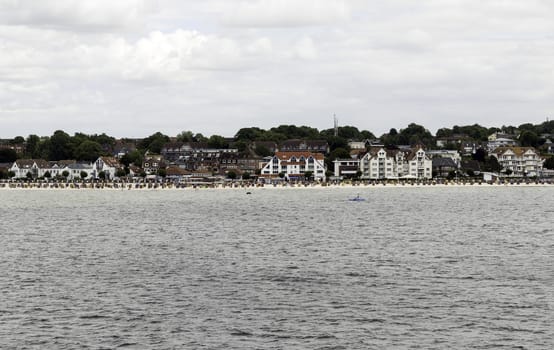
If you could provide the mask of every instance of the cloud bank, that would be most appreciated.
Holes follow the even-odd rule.
[[[65,0],[51,1],[0,0],[0,137],[35,134],[47,135],[58,129],[96,133],[106,132],[115,136],[146,136],[158,130],[173,135],[183,130],[230,136],[242,127],[257,126],[265,128],[291,123],[324,129],[332,127],[334,113],[342,124],[354,125],[380,134],[392,127],[401,128],[412,122],[423,124],[433,131],[440,127],[478,123],[487,126],[541,122],[552,115],[554,90],[554,71],[551,67],[554,54],[554,3],[538,0],[522,1],[426,0],[416,2],[405,0],[373,1],[260,0],[232,1],[208,0],[200,2],[131,0],[83,2]]]

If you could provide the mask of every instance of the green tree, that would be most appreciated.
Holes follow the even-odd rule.
[[[10,170],[10,171],[7,172],[8,178],[11,179],[11,178],[15,177],[16,173],[15,175],[15,172]]]
[[[138,147],[142,150],[147,150],[153,153],[159,154],[164,145],[170,141],[170,138],[166,135],[165,135],[160,132],[157,132],[144,139],[139,143]]]
[[[349,159],[351,158],[350,153],[347,149],[343,148],[336,148],[330,153],[328,157],[326,157],[325,161],[328,169],[332,169],[334,166],[333,161],[337,159]]]
[[[194,139],[194,135],[192,131],[183,131],[176,136],[177,141],[182,142],[191,142],[195,141]]]
[[[98,142],[87,140],[78,145],[75,151],[75,156],[77,160],[93,161],[99,158],[102,153],[102,146]]]
[[[348,140],[352,140],[357,141],[361,140],[360,133],[357,127],[351,126],[343,126],[338,128],[338,136]]]
[[[34,176],[33,175],[30,171],[26,173],[26,178],[30,180],[31,178],[32,180]]]
[[[67,177],[68,177],[70,173],[66,170],[64,170],[61,175],[63,175],[61,176],[65,179],[67,179]]]
[[[474,154],[472,154],[472,159],[481,162],[485,162],[486,156],[487,158],[487,153],[485,149],[481,148],[478,148]]]
[[[43,176],[44,178],[49,179],[52,177],[51,173],[48,171],[46,171]]]
[[[98,174],[98,178],[102,180],[105,180],[107,177],[106,173],[104,172],[106,171],[100,171]]]
[[[272,155],[272,153],[266,146],[262,145],[257,145],[255,149],[255,153],[258,155],[262,157],[266,157]]]
[[[278,174],[279,178],[283,179],[285,177],[285,173],[283,172],[281,172]]]
[[[22,144],[26,141],[25,140],[22,136],[16,136],[16,137],[12,139],[10,143],[13,145]]]
[[[124,177],[128,174],[126,169],[129,169],[127,168],[123,168],[125,169],[118,168],[116,171],[115,176],[118,177]]]
[[[61,130],[56,130],[49,140],[48,155],[48,160],[52,160],[73,159],[73,153],[71,137],[68,134]]]
[[[248,141],[252,141],[259,140],[265,131],[257,127],[252,127],[248,128],[241,128],[235,135],[235,139],[237,140]]]
[[[400,130],[398,142],[401,144],[408,144],[412,145],[421,144],[429,146],[433,146],[435,144],[435,140],[431,133],[426,129],[422,126],[414,123],[410,123],[407,128]]]
[[[348,150],[349,148],[348,144],[348,140],[339,136],[335,137],[336,136],[331,136],[327,138],[327,141],[329,145],[330,151],[332,152],[337,149],[344,149]]]
[[[453,134],[464,135],[474,140],[482,141],[486,141],[491,133],[488,129],[478,124],[472,124],[474,125],[460,126],[455,125],[452,130]]]
[[[227,174],[227,178],[228,178],[233,180],[237,178],[237,176],[236,172],[235,172],[231,170],[232,171],[228,171]]]
[[[485,160],[484,169],[486,171],[495,172],[499,172],[502,168],[498,161],[496,157],[492,156],[487,156]]]
[[[143,156],[141,152],[137,150],[135,150],[128,153],[121,157],[120,162],[126,166],[128,166],[131,164],[133,164],[140,167],[142,164],[143,160]]]
[[[208,146],[213,148],[220,149],[225,149],[229,147],[229,145],[225,138],[222,136],[216,135],[212,135],[208,140]]]
[[[375,135],[371,132],[367,130],[363,130],[361,131],[360,132],[360,136],[359,134],[360,141],[365,139],[370,140],[376,139]]]
[[[161,177],[165,178],[167,174],[166,169],[162,168],[159,168],[157,171],[157,175]]]
[[[436,137],[438,138],[442,138],[449,137],[453,135],[453,133],[452,129],[446,128],[441,128],[437,130]]]
[[[347,159],[351,158],[350,153],[347,149],[343,148],[338,148],[334,150],[333,150],[330,155],[329,157],[331,161],[334,161],[336,159]]]
[[[26,140],[25,145],[25,157],[30,158],[40,158],[40,145],[41,141],[39,136],[35,135],[29,135]]]
[[[244,155],[248,153],[248,146],[246,142],[241,140],[242,141],[239,141],[235,142],[233,146],[238,150],[239,154]]]
[[[84,180],[87,176],[88,178],[88,173],[85,171],[81,171],[80,174],[81,179],[82,179]]]
[[[2,170],[0,170],[0,179],[7,179],[8,177],[8,175],[6,171]]]
[[[244,172],[242,175],[242,179],[244,180],[248,180],[251,179],[251,174],[248,172]]]
[[[311,171],[306,171],[304,174],[305,179],[310,180],[312,178],[313,174],[313,172]]]
[[[90,140],[96,142],[101,145],[102,149],[106,150],[111,149],[112,149],[115,144],[115,138],[107,135],[103,133],[99,135],[94,134],[89,137]]]
[[[382,135],[380,138],[383,144],[384,144],[386,148],[392,148],[396,147],[399,143],[399,139],[398,132],[395,128],[391,128],[388,133]]]
[[[554,170],[554,156],[552,156],[545,160],[543,167],[547,169],[551,169]]]
[[[15,150],[14,149],[2,148],[4,149],[0,149],[0,163],[10,163],[15,162],[16,159],[17,161],[17,154]]]
[[[539,138],[536,133],[532,132],[534,131],[525,130],[520,134],[519,141],[522,146],[527,147],[537,147],[539,144]]]

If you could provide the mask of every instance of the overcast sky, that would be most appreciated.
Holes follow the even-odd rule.
[[[400,129],[412,122],[424,125],[434,133],[438,127],[478,123],[485,126],[519,125],[526,122],[540,123],[554,116],[554,0],[203,0],[199,1],[173,0],[0,0],[0,137],[26,136],[30,134],[47,135],[60,128],[67,132],[106,133],[113,136],[142,137],[160,131],[172,136],[184,130],[231,137],[241,127],[257,126],[265,129],[283,124],[307,125],[321,129],[332,128],[335,113],[341,125],[353,125],[379,135],[393,127]]]

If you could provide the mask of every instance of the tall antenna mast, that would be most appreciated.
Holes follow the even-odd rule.
[[[337,137],[338,135],[338,119],[336,118],[336,114],[334,114],[334,136]]]

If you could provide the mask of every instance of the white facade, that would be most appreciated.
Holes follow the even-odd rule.
[[[334,176],[338,178],[339,177],[355,177],[360,169],[360,160],[351,158],[349,159],[337,159],[333,161],[334,167]]]
[[[94,176],[94,170],[95,170],[93,165],[89,163],[76,163],[66,166],[64,170],[66,170],[69,174],[67,178],[69,180],[80,180],[84,178],[81,177],[81,172],[83,172],[87,174],[85,178],[84,179],[86,180],[92,179]]]
[[[364,155],[360,160],[360,169],[362,173],[362,178],[367,179],[391,179],[408,178],[423,179],[432,177],[432,161],[427,156],[422,148],[417,148],[409,152],[398,150],[387,150],[382,148],[372,150]]]
[[[537,153],[533,147],[502,147],[495,150],[490,154],[496,158],[504,171],[509,170],[516,176],[540,176],[542,172],[544,160]]]
[[[302,177],[307,171],[312,172],[313,178],[316,180],[323,180],[325,177],[325,170],[324,158],[322,154],[302,151],[295,152],[292,151],[288,152],[277,152],[261,170],[260,177],[275,177],[284,172],[286,178],[295,178]]]
[[[92,176],[97,178],[99,176],[100,172],[104,172],[106,180],[111,180],[115,178],[117,170],[122,167],[118,160],[113,157],[100,157],[95,161],[93,165],[94,169],[93,168]]]
[[[396,155],[403,152],[395,152],[396,154],[390,154],[384,148],[380,148],[377,152],[368,152],[360,159],[360,169],[362,173],[362,178],[371,179],[387,179],[398,178],[398,166],[399,164],[396,158]],[[401,166],[401,173],[403,169]]]
[[[29,172],[33,178],[43,177],[46,172],[49,168],[48,164],[45,160],[39,159],[19,159],[21,160],[16,160],[8,170],[13,172],[15,174],[14,178],[26,178]]]
[[[425,152],[422,148],[418,148],[415,152],[410,155],[407,160],[408,162],[408,173],[409,177],[413,178],[422,179],[428,179],[432,178],[432,161],[426,156]]]

